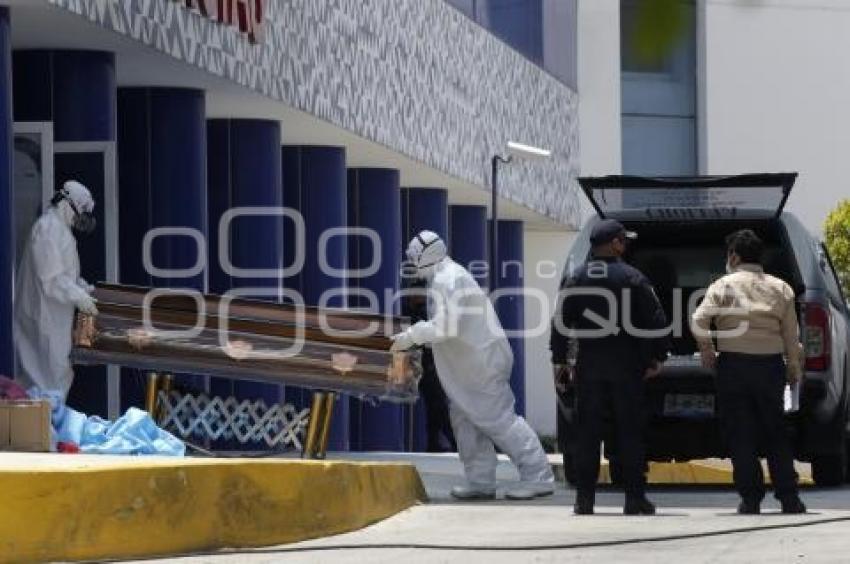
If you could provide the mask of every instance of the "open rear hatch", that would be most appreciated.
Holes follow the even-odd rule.
[[[769,219],[780,215],[797,177],[797,173],[768,173],[725,176],[675,177],[608,176],[579,178],[579,182],[601,218],[613,218],[625,221],[671,221]]]

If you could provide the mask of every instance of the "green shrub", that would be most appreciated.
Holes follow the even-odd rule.
[[[825,243],[831,257],[833,265],[842,285],[845,295],[850,295],[850,200],[844,199],[838,205],[829,215],[824,226]]]

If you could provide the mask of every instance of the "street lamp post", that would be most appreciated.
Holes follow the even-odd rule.
[[[491,293],[497,289],[499,272],[498,265],[498,171],[500,163],[509,164],[516,158],[520,158],[532,160],[547,159],[551,156],[551,151],[537,147],[509,141],[506,146],[508,156],[497,154],[492,157],[491,164],[491,205],[489,283]]]
[[[498,258],[498,169],[500,163],[508,164],[513,160],[512,156],[504,157],[497,154],[492,157],[491,188],[491,207],[490,238],[490,257],[489,288],[491,293],[497,289],[498,279],[498,268],[497,264]]]

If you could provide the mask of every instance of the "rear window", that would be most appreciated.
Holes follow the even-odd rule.
[[[606,201],[609,197],[613,202],[619,197],[619,205],[612,205],[606,208],[606,214],[627,218],[652,220],[701,219],[733,219],[737,217],[764,218],[773,216],[780,207],[784,196],[781,188],[770,189],[747,187],[699,189],[675,188],[632,190],[605,190],[605,192],[621,192],[617,194],[600,194],[600,201]]]
[[[629,221],[658,222],[671,221],[764,219],[778,217],[785,203],[796,178],[796,173],[775,173],[726,176],[681,177],[650,177],[628,176],[582,177],[579,181],[588,198],[602,217],[610,217]]]

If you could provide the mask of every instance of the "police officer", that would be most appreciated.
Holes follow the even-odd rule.
[[[656,375],[667,356],[670,346],[666,317],[649,281],[642,273],[622,260],[629,240],[636,238],[636,234],[627,230],[618,221],[607,219],[595,224],[591,233],[592,255],[562,284],[560,310],[555,315],[551,339],[552,360],[557,374],[570,373],[575,379],[577,398],[577,431],[576,468],[577,494],[574,510],[576,514],[593,514],[595,489],[599,471],[604,412],[609,405],[614,417],[616,433],[617,459],[621,467],[626,497],[624,513],[628,515],[654,515],[655,507],[645,496],[645,452],[643,432],[644,415],[643,394],[644,379]],[[568,351],[578,344],[574,368],[568,366]]]

